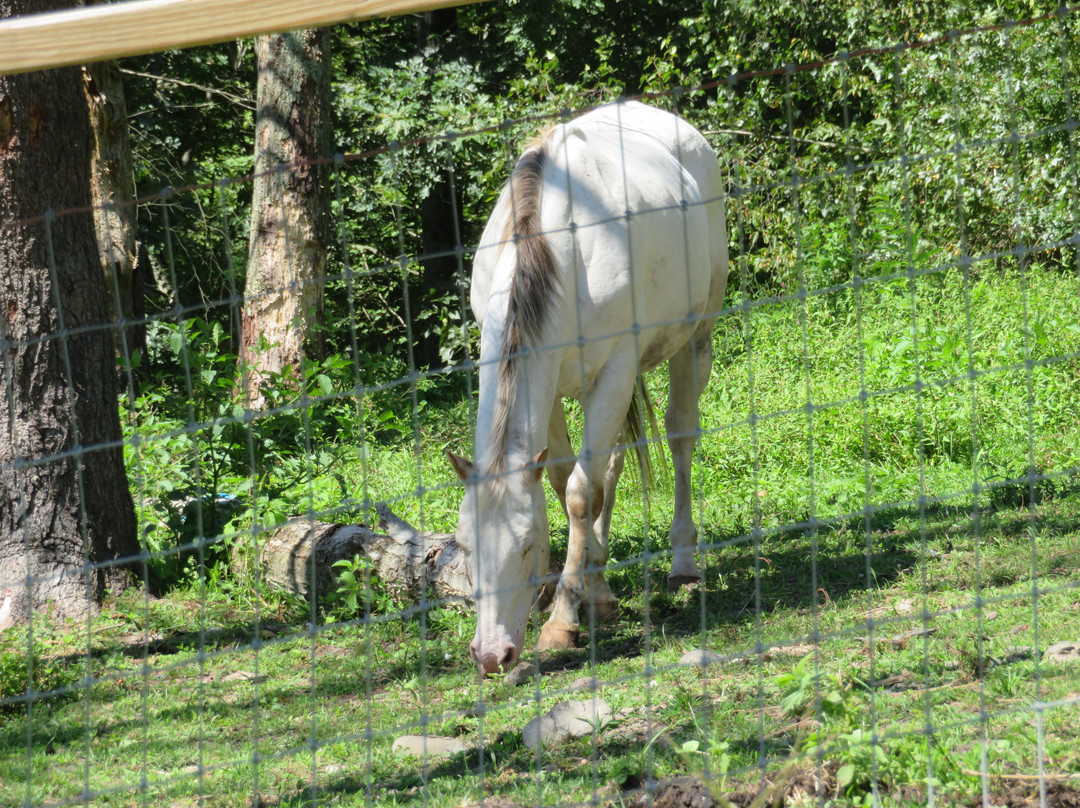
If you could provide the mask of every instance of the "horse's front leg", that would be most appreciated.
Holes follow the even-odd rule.
[[[588,551],[593,519],[601,512],[603,504],[603,485],[591,481],[579,463],[571,475],[567,488],[568,536],[567,558],[556,591],[550,616],[542,628],[538,644],[540,650],[576,647],[579,631],[579,608],[586,598],[589,555]]]
[[[566,505],[566,491],[568,482],[576,461],[569,437],[563,402],[561,398],[556,398],[549,417],[548,436],[548,460],[546,465],[549,481],[559,501],[565,517],[567,516]]]
[[[618,603],[603,579],[602,565],[606,560],[606,524],[611,514],[605,515],[605,479],[616,484],[621,464],[609,469],[612,447],[622,428],[622,421],[632,396],[636,370],[632,363],[626,368],[611,365],[596,379],[583,408],[585,420],[583,448],[566,486],[566,507],[568,518],[568,545],[566,562],[556,592],[550,617],[542,628],[538,646],[540,650],[575,647],[580,628],[579,609],[589,599],[600,608],[595,610],[610,613]],[[604,545],[598,541],[596,531],[598,526],[604,534]]]
[[[604,474],[603,492],[604,502],[599,516],[594,522],[592,534],[595,541],[586,536],[586,565],[589,569],[585,577],[585,600],[596,619],[607,620],[618,612],[618,600],[607,585],[604,575],[604,568],[608,559],[608,538],[616,487],[623,467],[625,452],[620,450],[612,453]],[[550,416],[548,432],[548,456],[547,469],[549,480],[556,494],[568,523],[569,519],[566,502],[567,486],[576,461],[569,439],[564,408],[561,401],[557,401]]]

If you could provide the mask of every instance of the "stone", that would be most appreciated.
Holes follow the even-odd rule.
[[[679,666],[696,666],[707,667],[713,665],[719,665],[724,661],[724,657],[720,654],[702,649],[694,649],[684,653],[679,661]]]
[[[251,671],[242,670],[228,674],[222,678],[222,682],[247,681],[255,682],[257,679],[260,683],[266,677],[256,677],[255,673]]]
[[[568,738],[579,737],[591,734],[611,717],[611,707],[601,698],[595,697],[588,700],[570,700],[558,703],[547,713],[530,721],[523,730],[522,735],[525,745],[534,750],[557,743]]]
[[[1054,644],[1047,648],[1043,655],[1043,660],[1054,662],[1068,662],[1080,659],[1080,642],[1074,641],[1065,641]]]
[[[880,638],[879,642],[891,645],[898,649],[902,649],[906,647],[908,643],[914,640],[931,636],[939,630],[935,627],[929,627],[914,630],[890,637]]]
[[[519,685],[528,683],[534,679],[536,671],[536,664],[531,661],[520,663],[506,675],[504,681],[511,685]]]
[[[416,757],[430,756],[453,755],[468,751],[469,747],[467,743],[457,738],[439,736],[408,735],[397,738],[393,743],[391,748],[398,753],[410,754]]]
[[[1034,656],[1035,650],[1034,646],[1010,646],[1005,649],[1005,653],[1002,659],[1003,664],[1011,664],[1029,659]]]
[[[600,689],[601,686],[599,681],[593,677],[582,677],[571,683],[568,689],[572,692],[580,692],[585,691],[594,692]]]
[[[895,611],[899,614],[911,614],[916,613],[917,608],[913,599],[903,599],[895,605]]]
[[[816,647],[814,644],[793,644],[791,645],[774,647],[765,652],[763,656],[766,660],[780,656],[791,656],[804,657],[814,652]]]

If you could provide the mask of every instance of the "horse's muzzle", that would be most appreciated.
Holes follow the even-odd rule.
[[[496,673],[500,670],[507,672],[515,665],[519,656],[519,652],[516,646],[511,642],[503,642],[498,644],[495,649],[485,649],[481,652],[479,640],[474,639],[470,646],[471,655],[484,676]]]

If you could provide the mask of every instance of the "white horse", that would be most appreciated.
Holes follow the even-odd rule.
[[[670,393],[664,420],[675,473],[674,519],[668,536],[673,550],[669,586],[701,579],[694,555],[698,533],[691,514],[691,464],[698,431],[698,400],[710,376],[712,328],[724,298],[728,264],[723,183],[716,156],[700,132],[673,114],[633,102],[607,106],[550,129],[523,152],[486,225],[473,266],[470,304],[482,331],[474,463],[448,452],[452,467],[466,485],[456,533],[477,598],[478,622],[470,653],[485,674],[512,667],[521,654],[528,616],[549,562],[549,533],[541,475],[544,466],[570,523],[567,558],[538,648],[571,648],[578,639],[580,605],[587,604],[600,619],[614,612],[618,602],[604,580],[610,518],[626,446],[620,445],[640,374],[669,359]],[[565,396],[581,401],[585,428],[581,452],[575,455],[570,445],[562,401]]]

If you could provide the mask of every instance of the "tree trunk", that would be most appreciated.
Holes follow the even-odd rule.
[[[108,303],[96,248],[90,189],[91,131],[79,69],[70,68],[0,77],[0,394],[4,403],[0,425],[0,601],[12,596],[12,614],[22,621],[51,601],[60,615],[81,615],[99,601],[106,589],[121,589],[130,577],[115,561],[139,554],[135,516],[123,465],[112,337],[108,324]],[[46,0],[0,0],[0,17],[49,10],[65,5]]]
[[[117,351],[122,358],[130,358],[135,352],[146,353],[146,323],[134,324],[144,317],[143,267],[140,263],[137,239],[137,207],[134,203],[135,189],[123,82],[117,63],[109,61],[87,65],[83,69],[84,86],[89,108],[94,147],[91,162],[91,189],[99,255],[106,280],[106,290],[111,314],[115,320],[128,323],[125,329],[116,331]]]
[[[259,70],[257,97],[255,182],[244,302],[241,314],[241,358],[248,368],[246,383],[249,406],[258,409],[266,405],[261,385],[292,378],[291,386],[299,385],[304,344],[321,315],[329,226],[329,209],[324,167],[311,163],[327,158],[331,148],[329,35],[325,30],[296,32],[256,38],[255,47]]]
[[[456,251],[460,243],[461,223],[461,200],[451,182],[449,170],[441,167],[432,182],[429,194],[420,203],[422,270],[420,288],[414,291],[425,297],[426,307],[418,299],[412,306],[413,311],[419,313],[414,318],[414,342],[416,346],[416,361],[419,366],[434,367],[444,364],[441,348],[442,325],[439,310],[450,298],[452,307],[457,305],[458,281],[462,261]],[[417,41],[428,63],[428,82],[435,81],[434,63],[440,59],[439,38],[457,29],[457,10],[452,8],[423,12],[417,16]]]

